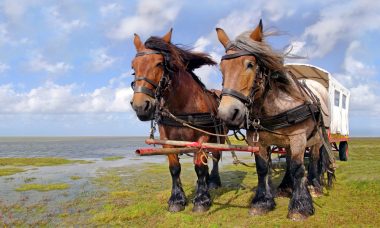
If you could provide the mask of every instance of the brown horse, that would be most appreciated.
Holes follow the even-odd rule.
[[[207,90],[198,77],[192,71],[206,64],[211,66],[216,64],[207,54],[191,52],[171,43],[172,29],[166,35],[161,38],[151,37],[143,44],[138,35],[135,34],[134,43],[137,53],[132,62],[132,67],[135,73],[135,78],[132,84],[134,94],[131,104],[139,119],[143,121],[155,119],[158,123],[160,139],[208,142],[218,142],[217,138],[183,126],[175,120],[177,119],[188,122],[210,132],[222,132],[221,121],[216,118],[219,99],[215,94]],[[210,174],[203,153],[199,152],[194,155],[195,170],[198,178],[197,183],[193,211],[199,212],[208,210],[211,205],[211,199],[208,189],[221,186],[218,168],[218,163],[221,153],[213,152],[213,168]],[[170,211],[174,212],[183,210],[187,202],[180,178],[181,168],[177,154],[168,155],[170,173],[172,177],[172,192],[168,202]],[[170,119],[171,114],[177,117]],[[225,140],[219,140],[222,144]]]
[[[255,153],[256,166],[258,177],[258,187],[251,203],[250,214],[255,215],[265,214],[275,208],[274,193],[271,182],[270,165],[270,146],[275,145],[286,148],[287,154],[287,171],[280,187],[284,188],[291,187],[292,193],[288,210],[288,218],[295,220],[305,219],[314,213],[313,202],[307,186],[308,181],[319,189],[324,167],[333,173],[332,164],[334,160],[328,152],[329,146],[326,142],[324,127],[329,127],[329,116],[328,109],[324,113],[320,107],[328,107],[328,92],[322,85],[312,80],[305,80],[303,85],[295,79],[283,64],[283,55],[272,50],[270,46],[263,41],[262,21],[252,32],[246,32],[237,37],[235,41],[231,42],[223,29],[217,28],[218,39],[226,49],[226,54],[222,58],[220,66],[223,76],[223,85],[222,98],[218,111],[219,117],[225,121],[228,127],[235,128],[247,128],[247,137],[249,145],[255,145],[260,147],[259,153]],[[305,176],[304,155],[306,146],[311,148],[311,161],[309,167],[308,180]]]

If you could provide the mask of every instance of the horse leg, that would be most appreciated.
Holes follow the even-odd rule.
[[[203,153],[196,153],[194,157],[195,169],[198,178],[196,188],[195,198],[193,200],[194,207],[193,208],[193,212],[204,212],[208,210],[210,208],[211,204],[211,197],[209,193],[208,188],[207,182],[209,177],[208,167],[207,163],[205,166],[204,162],[208,163],[207,162],[207,158],[206,158]]]
[[[172,179],[172,188],[171,195],[168,201],[168,206],[169,204],[168,210],[171,212],[178,212],[184,210],[187,202],[185,194],[183,189],[182,186],[180,178],[181,169],[181,165],[179,161],[178,155],[174,154],[170,154],[169,156],[168,154],[169,164],[169,168]]]
[[[290,175],[290,156],[286,155],[286,171],[281,183],[280,184],[278,187],[277,192],[277,196],[280,197],[291,197],[292,193],[292,188],[293,184],[292,179]]]
[[[320,178],[322,185],[324,185],[329,189],[331,188],[333,184],[333,180],[335,179],[335,171],[333,167],[335,166],[335,161],[331,161],[331,160],[327,151],[327,150],[323,144],[320,149],[320,157],[319,168],[320,168],[319,172]],[[325,183],[325,173],[327,173],[327,183]]]
[[[321,177],[320,156],[320,149],[318,149],[322,146],[321,143],[317,143],[319,144],[313,145],[310,149],[310,160],[308,168],[308,176],[307,174],[308,184],[312,195],[316,197],[321,196],[323,192],[323,189],[321,183]]]
[[[213,158],[213,167],[210,173],[210,176],[208,182],[208,188],[211,189],[216,189],[220,187],[221,187],[221,180],[220,178],[218,165],[220,160],[221,154],[221,152],[215,151],[216,152],[212,152],[212,156],[216,159],[214,160]]]
[[[254,197],[251,203],[251,208],[249,213],[252,215],[262,215],[274,209],[275,207],[274,195],[272,191],[271,175],[270,164],[269,160],[270,148],[261,146],[260,147],[259,153],[255,153],[256,168],[258,176],[258,186]]]
[[[307,179],[305,176],[304,155],[306,143],[306,139],[298,138],[293,141],[293,146],[291,143],[290,150],[291,157],[290,166],[290,174],[293,181],[293,192],[290,201],[288,209],[288,218],[294,220],[302,220],[314,214],[314,209],[311,195],[307,187]]]

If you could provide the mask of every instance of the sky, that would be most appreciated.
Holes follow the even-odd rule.
[[[0,0],[0,136],[132,136],[149,134],[149,123],[139,122],[129,103],[133,93],[130,84],[132,79],[131,62],[136,52],[132,42],[133,34],[137,32],[144,41],[152,35],[162,36],[173,27],[172,42],[209,53],[218,63],[224,51],[216,36],[215,27],[223,28],[231,39],[245,31],[254,29],[259,21],[263,20],[264,31],[276,30],[282,35],[267,37],[267,41],[277,50],[285,51],[292,47],[292,53],[308,57],[300,61],[318,66],[328,71],[351,91],[350,108],[350,136],[380,136],[380,93],[378,88],[380,84],[380,2],[371,0],[348,0],[344,1],[330,0],[289,1],[275,0],[204,0],[200,1],[182,0],[59,0]],[[221,74],[216,67],[203,67],[195,71],[209,88],[221,88]]]

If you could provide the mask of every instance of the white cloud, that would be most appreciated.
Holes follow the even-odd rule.
[[[4,45],[8,45],[17,46],[22,44],[26,44],[30,42],[31,41],[27,38],[25,38],[17,39],[11,36],[8,31],[8,25],[3,23],[0,23],[0,46]]]
[[[12,21],[16,21],[21,20],[28,8],[29,7],[39,2],[35,0],[4,0],[0,2],[0,8],[6,17],[12,20]]]
[[[341,1],[333,2],[336,4],[330,4],[320,10],[320,19],[314,24],[306,28],[302,38],[304,40],[310,40],[310,45],[313,45],[312,57],[322,57],[333,49],[338,42],[343,41],[349,41],[358,38],[371,31],[380,31],[380,24],[378,23],[380,20],[380,5],[377,1],[363,0],[353,0],[345,2],[343,7]]]
[[[88,25],[83,20],[77,19],[68,20],[64,18],[63,17],[59,11],[58,7],[51,7],[48,9],[48,13],[47,18],[49,23],[52,23],[53,26],[57,28],[61,31],[65,33],[70,33],[74,30],[82,28]]]
[[[82,93],[78,92],[79,88],[76,84],[64,85],[59,85],[52,83],[46,83],[43,85],[25,92],[17,92],[13,85],[4,85],[0,86],[0,114],[19,114],[23,113],[42,114],[61,114],[96,113],[131,112],[131,107],[129,103],[133,94],[133,90],[129,87],[113,87],[109,85],[96,89],[92,92]]]
[[[175,20],[180,10],[182,3],[181,1],[173,0],[152,1],[148,0],[140,0],[138,3],[136,13],[134,16],[126,17],[122,19],[117,27],[111,30],[109,37],[122,40],[132,37],[134,33],[144,36],[149,35],[166,27],[169,27],[171,23]]]
[[[373,76],[377,74],[375,67],[367,64],[362,61],[358,60],[358,58],[363,50],[365,50],[361,43],[357,40],[353,40],[349,45],[346,51],[345,58],[342,65],[343,69],[343,73],[332,74],[335,78],[349,89],[351,93],[350,99],[350,109],[353,114],[378,116],[380,113],[380,104],[377,102],[380,98],[378,91],[378,83],[374,80]]]
[[[198,39],[194,45],[194,51],[203,52],[204,52],[207,46],[211,44],[211,43],[210,39],[207,38],[203,36],[202,36],[199,38]]]
[[[344,68],[347,72],[348,73],[352,75],[365,76],[371,76],[375,74],[375,70],[373,66],[369,66],[360,61],[355,58],[355,55],[362,50],[362,46],[360,42],[356,40],[355,40],[350,43],[350,44],[347,50],[346,56],[344,62]]]
[[[258,24],[259,20],[261,17],[261,11],[257,11],[259,12],[254,14],[249,10],[242,11],[240,10],[236,10],[231,13],[226,17],[219,20],[216,26],[221,28],[226,31],[230,39],[233,39],[238,35],[243,32],[248,30],[252,30]],[[216,33],[214,29],[213,33],[214,37],[216,37]]]
[[[116,3],[108,3],[110,4],[102,5],[99,9],[100,14],[104,17],[111,16],[119,15],[123,9],[123,8],[120,4]]]
[[[73,66],[69,64],[64,62],[50,63],[41,55],[37,55],[30,60],[28,64],[30,70],[35,71],[44,71],[51,74],[57,74],[64,73],[74,68],[73,67]]]
[[[376,70],[374,66],[369,65],[364,62],[360,60],[359,56],[361,56],[361,52],[366,51],[362,44],[359,41],[355,40],[349,44],[349,46],[346,51],[345,57],[342,65],[343,73],[334,74],[334,76],[346,86],[350,88],[354,88],[356,86],[366,84],[373,84],[373,76],[376,75]]]
[[[268,18],[272,21],[278,21],[286,17],[290,17],[290,16],[294,15],[296,8],[299,3],[298,3],[294,1],[272,0],[270,1],[265,1],[264,4],[263,8],[266,12],[268,14]]]
[[[92,50],[90,53],[91,59],[92,57],[92,62],[91,64],[92,68],[96,71],[101,71],[112,66],[117,59],[114,57],[110,56],[107,54],[107,50],[104,48],[100,48],[98,49]]]
[[[0,74],[5,72],[6,70],[10,69],[10,66],[4,63],[0,62]]]
[[[366,84],[360,84],[350,89],[351,95],[351,109],[355,111],[364,111],[368,113],[369,114],[374,114],[378,115],[380,113],[375,113],[370,111],[380,111],[380,106],[376,104],[379,97],[380,96],[375,95],[373,89],[370,85]]]

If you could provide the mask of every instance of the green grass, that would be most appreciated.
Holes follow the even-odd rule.
[[[47,157],[40,157],[36,158],[0,158],[0,166],[54,166],[59,165],[72,164],[76,163],[83,164],[91,163],[90,161],[80,160],[71,160],[63,158]]]
[[[103,160],[108,161],[112,161],[119,160],[125,158],[122,156],[112,156],[108,157],[104,157]]]
[[[353,139],[349,144],[350,150],[348,162],[337,162],[336,181],[333,190],[324,190],[324,195],[318,198],[314,198],[315,214],[305,221],[299,222],[293,222],[286,219],[289,198],[276,198],[276,209],[263,216],[253,217],[248,214],[250,202],[254,194],[253,190],[257,185],[257,175],[255,169],[242,166],[236,166],[228,164],[224,161],[220,171],[223,187],[219,189],[211,191],[213,204],[209,211],[203,214],[193,214],[192,209],[192,200],[195,194],[196,175],[192,164],[186,163],[182,164],[181,178],[188,201],[188,205],[184,211],[177,213],[171,213],[167,211],[167,201],[170,196],[171,186],[171,180],[167,164],[145,164],[98,170],[98,175],[91,182],[96,192],[80,194],[74,199],[61,205],[54,205],[54,213],[47,209],[39,211],[32,210],[33,221],[37,221],[38,225],[51,226],[59,224],[61,226],[111,226],[134,227],[296,227],[378,227],[380,220],[380,139]],[[15,219],[11,225],[25,224],[25,220],[17,220],[16,216],[19,210],[24,210],[22,205],[16,204],[11,208],[5,208],[0,203],[0,208],[5,216],[13,215]],[[274,186],[278,185],[284,173],[283,166],[279,165],[273,177]],[[223,156],[231,156],[227,152]],[[29,185],[28,190],[34,189]]]
[[[70,185],[66,183],[62,183],[44,184],[35,184],[31,183],[33,184],[24,184],[22,185],[18,188],[16,188],[16,191],[29,191],[33,190],[43,192],[55,190],[64,190],[70,188]]]
[[[22,172],[26,171],[25,169],[12,167],[10,168],[0,168],[0,176],[6,176],[11,175]]]
[[[310,227],[341,226],[377,226],[380,222],[380,167],[380,139],[362,139],[350,141],[350,156],[348,162],[337,162],[339,167],[336,172],[337,180],[332,190],[325,190],[324,196],[313,199],[316,211],[314,216],[302,222],[293,222],[286,219],[289,198],[276,198],[276,209],[264,216],[254,217],[248,215],[249,205],[253,195],[252,189],[257,186],[257,175],[255,169],[242,166],[225,165],[220,169],[223,187],[217,190],[211,191],[213,205],[207,213],[199,215],[193,213],[191,200],[194,196],[195,175],[191,164],[183,164],[182,169],[182,181],[189,203],[184,212],[174,213],[167,212],[167,201],[170,195],[171,182],[167,164],[152,164],[141,166],[137,169],[130,167],[111,169],[97,179],[98,184],[109,187],[109,192],[99,201],[104,202],[103,206],[93,210],[93,216],[90,223],[97,225],[144,226],[175,227],[249,227],[253,226],[264,227],[302,227],[306,226]],[[284,174],[283,170],[276,170],[281,172],[273,176],[274,186],[278,185]],[[121,194],[124,190],[126,194]]]
[[[73,180],[78,180],[83,178],[80,176],[70,176],[70,179]]]

